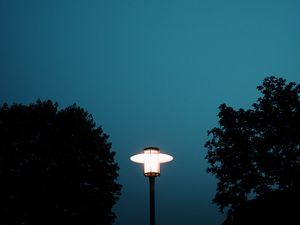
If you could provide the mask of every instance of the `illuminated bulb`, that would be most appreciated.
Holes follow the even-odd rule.
[[[149,147],[144,149],[144,153],[138,154],[131,157],[130,158],[131,161],[138,163],[143,163],[144,165],[144,175],[147,176],[159,176],[160,174],[160,163],[164,163],[173,160],[173,157],[169,155],[160,153],[160,152],[159,148],[153,147]]]

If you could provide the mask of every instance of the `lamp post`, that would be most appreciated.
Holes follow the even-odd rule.
[[[150,199],[150,225],[155,225],[155,199],[154,195],[155,177],[160,176],[160,163],[164,163],[173,160],[173,157],[169,155],[160,153],[160,149],[156,147],[146,147],[148,148],[144,148],[144,152],[130,157],[130,160],[137,163],[143,163],[144,165],[144,176],[149,177]]]

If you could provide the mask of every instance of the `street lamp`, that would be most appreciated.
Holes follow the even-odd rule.
[[[154,193],[155,177],[160,176],[160,163],[165,163],[170,161],[173,160],[173,157],[169,155],[160,153],[160,152],[159,148],[155,147],[146,147],[148,148],[144,148],[144,152],[130,157],[130,160],[137,163],[143,163],[144,165],[144,176],[149,177],[150,191],[150,225],[155,225],[155,202]]]

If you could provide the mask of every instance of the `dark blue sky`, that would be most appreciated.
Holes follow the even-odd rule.
[[[162,176],[157,179],[156,194],[157,224],[188,225],[218,225],[224,218],[211,202],[216,186],[216,179],[204,171],[208,165],[204,159],[205,151],[203,146],[207,138],[206,131],[217,124],[218,107],[222,102],[235,107],[249,107],[258,96],[257,87],[267,75],[278,75],[290,81],[300,82],[300,0],[253,0],[249,1],[213,0],[61,0],[0,0],[0,103],[30,103],[40,99],[57,101],[63,107],[76,103],[90,112],[98,125],[102,125],[105,132],[109,134],[114,149],[117,153],[116,160],[120,166],[120,182],[124,185],[121,198],[115,208],[118,218],[115,225],[139,225],[148,223],[148,180],[143,177],[141,165],[130,163],[129,157],[148,146],[158,146],[166,153],[173,155],[176,160],[161,167]]]

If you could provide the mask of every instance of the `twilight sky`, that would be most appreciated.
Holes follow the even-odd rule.
[[[121,198],[114,209],[118,217],[116,225],[135,225],[148,224],[148,181],[143,175],[141,165],[130,163],[129,156],[141,152],[144,147],[153,146],[160,147],[163,152],[174,156],[174,162],[162,165],[160,177],[156,179],[156,202],[157,224],[187,225],[219,225],[224,217],[211,202],[215,193],[216,179],[205,171],[208,165],[204,158],[206,153],[203,146],[207,138],[207,130],[217,125],[218,106],[223,102],[236,108],[249,108],[259,95],[256,88],[267,75],[276,75],[300,83],[300,1],[290,0],[124,0],[0,0],[0,103],[31,103],[39,99],[56,101],[63,107],[76,103],[91,113],[96,121],[110,137],[120,168],[119,182],[123,185]]]

